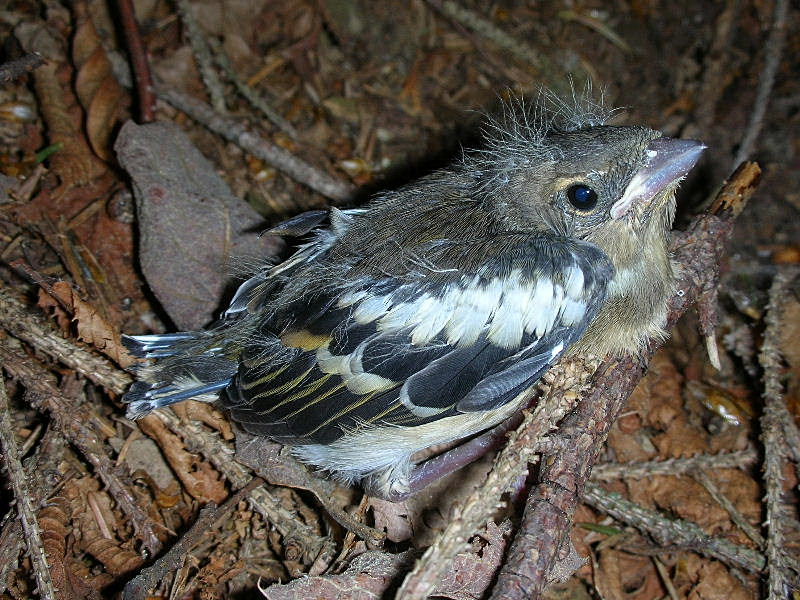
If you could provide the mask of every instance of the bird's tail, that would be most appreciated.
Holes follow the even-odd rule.
[[[224,352],[223,348],[208,345],[206,332],[183,332],[179,333],[133,336],[123,336],[123,344],[134,356],[155,360],[152,364],[142,367],[138,374],[138,379],[122,399],[128,403],[127,417],[133,419],[139,418],[158,408],[165,407],[187,399],[212,402],[217,400],[221,391],[230,384],[238,368],[237,362]]]

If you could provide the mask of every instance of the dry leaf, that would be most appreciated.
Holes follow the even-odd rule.
[[[264,597],[270,600],[299,600],[336,598],[338,600],[380,600],[388,589],[404,569],[408,567],[413,557],[408,553],[394,555],[382,552],[375,551],[364,553],[356,558],[345,572],[339,575],[328,575],[301,578],[284,585],[277,584],[261,590]]]
[[[167,429],[161,420],[152,414],[137,420],[141,430],[156,441],[174,472],[181,481],[189,494],[202,503],[213,502],[220,505],[228,496],[224,481],[220,475],[209,462],[205,461],[201,457],[186,450],[180,438]]]
[[[143,565],[143,558],[132,549],[132,539],[122,543],[117,538],[118,526],[125,521],[117,518],[111,507],[111,499],[105,491],[101,491],[98,481],[89,476],[70,480],[64,491],[64,496],[71,503],[73,519],[77,531],[75,537],[79,547],[101,562],[109,573],[116,575],[129,572]]]
[[[111,133],[126,113],[130,98],[114,76],[112,66],[91,19],[85,2],[76,2],[73,6],[77,26],[73,41],[73,57],[77,71],[75,82],[75,90],[86,115],[85,124],[88,140],[95,154],[107,161],[113,157],[111,150]]]
[[[82,299],[68,282],[60,281],[53,284],[50,289],[62,307],[71,313],[72,319],[76,326],[79,339],[94,347],[123,367],[127,367],[137,362],[135,358],[131,356],[121,343],[121,335],[118,329],[109,324],[103,316],[90,304]],[[45,308],[60,308],[51,303],[46,302],[46,298],[40,295],[40,307]]]

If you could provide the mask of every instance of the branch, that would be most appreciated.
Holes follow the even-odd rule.
[[[157,90],[158,96],[179,110],[184,112],[214,133],[237,145],[254,156],[262,159],[272,166],[315,191],[335,201],[345,201],[352,197],[354,189],[351,185],[321,170],[252,132],[239,122],[216,113],[212,107],[186,94],[160,86]]]
[[[123,394],[133,381],[127,374],[117,368],[109,361],[98,356],[74,341],[62,337],[54,327],[40,316],[27,308],[4,288],[0,287],[0,327],[5,329],[12,335],[24,341],[58,361],[82,374],[95,383],[118,395]]]
[[[512,545],[492,597],[512,600],[538,596],[545,589],[562,546],[566,543],[575,510],[581,499],[594,462],[613,424],[624,408],[628,398],[644,374],[644,365],[656,351],[658,344],[651,344],[646,356],[639,360],[628,358],[606,361],[595,376],[591,393],[582,400],[577,411],[567,417],[558,432],[573,443],[566,446],[566,451],[543,457],[544,467],[528,498],[520,529]],[[695,219],[687,232],[677,235],[675,253],[682,270],[677,293],[671,300],[667,327],[671,328],[693,303],[700,302],[701,323],[707,331],[713,331],[713,323],[704,322],[702,314],[711,315],[714,311],[701,305],[716,299],[709,291],[716,283],[719,263],[732,230],[734,220],[754,191],[760,177],[760,170],[753,162],[741,166],[719,193],[710,213]]]
[[[759,572],[765,567],[765,559],[758,551],[706,534],[697,524],[681,519],[666,518],[658,512],[641,506],[625,499],[617,493],[609,492],[590,482],[585,488],[585,499],[589,505],[610,515],[621,522],[630,524],[654,537],[662,545],[687,549],[744,569],[750,572]]]
[[[157,561],[152,565],[142,570],[139,574],[126,584],[124,591],[124,600],[143,600],[148,597],[147,592],[155,587],[168,573],[176,571],[182,567],[187,555],[193,547],[197,545],[208,532],[216,528],[221,520],[228,517],[242,499],[246,498],[252,491],[265,482],[259,478],[254,478],[248,485],[240,490],[221,505],[217,506],[212,503],[207,505],[200,510],[199,516],[190,529]]]
[[[781,58],[785,39],[786,27],[786,18],[789,4],[788,0],[776,0],[773,15],[773,23],[769,37],[765,45],[766,55],[760,76],[756,97],[750,119],[733,164],[735,166],[748,159],[754,150],[756,142],[763,126],[764,118],[777,71]]]
[[[745,450],[715,454],[701,454],[691,457],[660,460],[617,463],[603,463],[594,467],[591,476],[592,481],[609,481],[619,479],[643,479],[658,475],[677,475],[694,473],[701,470],[712,469],[744,468],[754,465],[758,459],[758,455],[754,447]]]
[[[75,400],[65,398],[54,382],[54,377],[43,368],[37,368],[33,360],[11,348],[7,340],[0,342],[0,358],[4,369],[12,376],[22,381],[27,391],[26,397],[36,409],[47,411],[63,435],[78,448],[95,469],[98,475],[129,519],[137,535],[151,554],[156,554],[160,551],[162,544],[155,530],[158,526],[149,516],[146,510],[131,492],[132,483],[127,481],[128,477],[106,454],[103,449],[104,444],[90,427],[86,425],[89,419],[76,416]]]
[[[44,64],[45,60],[38,53],[32,52],[24,55],[16,59],[0,64],[0,83],[5,83],[10,82],[35,69]]]
[[[766,316],[766,330],[759,360],[764,372],[764,411],[761,419],[762,429],[761,437],[764,445],[764,475],[766,491],[767,556],[768,570],[768,599],[775,600],[786,598],[790,588],[786,550],[790,519],[782,499],[784,491],[784,467],[788,451],[782,422],[793,419],[786,406],[783,396],[782,373],[783,366],[779,343],[780,332],[782,325],[781,315],[784,302],[791,294],[793,279],[799,275],[796,270],[790,273],[782,272],[777,275],[770,290],[770,300]]]
[[[4,381],[0,377],[0,447],[3,451],[4,462],[7,469],[25,536],[28,552],[32,565],[38,589],[38,595],[45,600],[54,600],[58,597],[52,580],[43,542],[32,499],[33,495],[28,485],[28,476],[22,465],[11,422],[9,411],[8,400]]]
[[[140,118],[142,123],[153,122],[155,115],[155,98],[153,82],[146,51],[136,19],[132,0],[118,0],[118,6],[122,27],[128,48],[135,78],[140,108]]]

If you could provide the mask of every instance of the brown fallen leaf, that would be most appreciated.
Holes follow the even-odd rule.
[[[71,314],[72,320],[76,326],[78,338],[88,344],[94,347],[124,368],[136,363],[137,359],[130,355],[121,342],[121,336],[119,330],[111,325],[91,304],[81,298],[71,284],[65,281],[59,281],[49,286],[48,292],[53,295],[40,294],[39,306],[44,309],[58,309],[63,308]]]
[[[157,416],[149,415],[138,420],[138,424],[144,433],[156,441],[175,474],[181,481],[189,494],[201,503],[213,502],[220,505],[228,496],[224,480],[209,462],[187,450],[178,436],[171,432]]]
[[[413,557],[412,553],[392,554],[376,551],[371,551],[360,555],[355,559],[344,573],[337,575],[327,575],[301,578],[284,585],[276,584],[261,590],[263,596],[269,600],[304,600],[312,598],[335,598],[339,600],[380,600],[398,576],[410,566]]]
[[[113,154],[111,149],[112,133],[121,120],[125,119],[130,101],[130,97],[114,76],[112,66],[93,23],[88,14],[88,8],[85,2],[81,1],[73,4],[76,21],[76,29],[72,43],[73,57],[77,71],[75,79],[75,91],[84,110],[86,135],[94,153],[105,161],[113,160]]]

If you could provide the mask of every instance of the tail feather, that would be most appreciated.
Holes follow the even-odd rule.
[[[230,384],[238,368],[237,362],[224,355],[220,347],[206,347],[201,341],[204,337],[203,332],[179,332],[181,333],[132,336],[123,336],[123,345],[136,356],[154,361],[138,370],[140,380],[132,384],[123,401],[128,403],[127,416],[132,419],[137,419],[156,409],[165,407],[187,399],[211,402],[217,401],[220,392]]]
[[[176,384],[158,387],[144,382],[135,382],[122,400],[129,404],[125,416],[134,420],[146,415],[153,410],[171,405],[187,399],[194,399],[204,401],[214,401],[218,393],[229,385],[232,378],[205,384],[196,380],[195,385]]]
[[[197,334],[190,332],[183,332],[181,333],[144,335],[134,336],[122,335],[122,342],[126,349],[135,356],[141,358],[156,358],[164,356],[170,356],[175,354],[174,349],[177,343],[195,338]],[[171,354],[163,354],[159,357],[152,355],[153,351],[165,350],[172,349]]]

